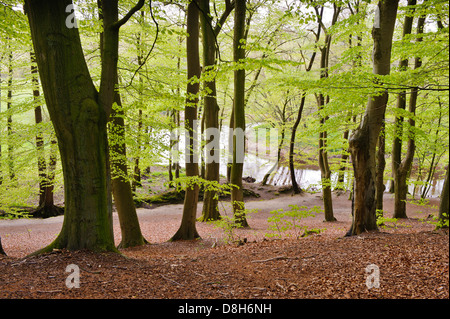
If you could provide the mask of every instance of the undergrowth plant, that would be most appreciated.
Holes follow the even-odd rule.
[[[281,208],[270,212],[271,216],[268,218],[269,228],[272,232],[266,233],[266,237],[272,238],[273,237],[282,238],[283,236],[296,238],[303,237],[313,234],[317,234],[323,231],[325,229],[318,229],[312,228],[308,229],[308,227],[300,224],[301,218],[314,217],[323,210],[319,206],[315,206],[311,209],[309,209],[305,206],[289,205],[290,209],[288,212]]]
[[[242,224],[239,222],[240,218],[240,214],[244,216],[248,219],[250,214],[256,213],[259,211],[256,209],[245,209],[238,213],[232,216],[222,215],[219,220],[209,221],[208,223],[212,224],[216,229],[221,229],[224,234],[224,239],[225,244],[233,244],[231,243],[241,244],[246,242],[246,238],[242,238],[237,234],[236,229],[242,228]]]

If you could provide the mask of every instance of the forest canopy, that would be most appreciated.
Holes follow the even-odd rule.
[[[444,0],[370,1],[225,0],[159,1],[50,1],[36,0],[18,1],[2,0],[0,6],[0,218],[52,216],[63,213],[68,224],[86,220],[96,228],[65,229],[50,247],[88,248],[114,251],[111,233],[112,203],[119,214],[124,247],[146,243],[137,224],[136,205],[148,198],[149,175],[154,167],[163,167],[168,173],[167,190],[183,191],[184,209],[180,229],[172,239],[191,239],[200,237],[195,228],[198,198],[201,194],[204,203],[201,220],[219,219],[218,198],[221,193],[231,193],[236,221],[244,227],[248,226],[243,205],[242,178],[248,175],[261,184],[276,183],[275,175],[285,168],[285,182],[296,193],[307,191],[296,178],[298,170],[312,168],[320,172],[320,181],[314,186],[322,192],[326,221],[334,221],[331,191],[341,189],[354,193],[354,221],[349,235],[376,228],[376,216],[383,211],[382,196],[385,191],[396,195],[396,217],[405,218],[405,200],[431,197],[431,187],[448,179],[449,133],[449,2]],[[239,145],[239,129],[246,134],[255,132],[272,152],[263,152],[243,137]],[[447,203],[442,215],[448,226],[448,194],[440,198]],[[220,134],[208,136],[207,129],[216,129]],[[245,159],[239,160],[240,149]]]

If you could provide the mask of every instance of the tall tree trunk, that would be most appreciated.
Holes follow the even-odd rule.
[[[206,144],[212,146],[207,148],[206,157],[206,169],[205,176],[206,180],[219,182],[220,148],[220,140],[215,140],[221,137],[216,134],[209,134],[211,129],[217,132],[219,125],[219,107],[217,103],[217,96],[215,75],[213,78],[210,72],[214,72],[214,68],[216,64],[216,55],[215,34],[212,25],[209,0],[199,0],[202,11],[200,16],[203,46],[203,69],[207,79],[212,79],[204,83],[206,95],[204,98],[204,115],[203,117],[205,130],[202,135],[206,132],[205,140]],[[221,217],[218,209],[218,196],[217,191],[206,189],[204,193],[202,214],[198,221],[218,220]]]
[[[395,172],[394,177],[395,189],[394,218],[407,218],[406,209],[406,202],[408,189],[407,178],[409,177],[414,157],[415,149],[415,139],[414,132],[416,107],[418,95],[418,88],[413,88],[411,91],[409,103],[409,113],[410,113],[407,151],[405,157],[398,166]],[[419,42],[423,41],[420,35],[424,32],[425,17],[420,17],[418,22],[417,33],[419,36],[416,41]],[[421,68],[422,62],[420,58],[416,56],[415,61],[414,69]]]
[[[294,153],[296,133],[302,118],[302,115],[306,99],[306,93],[303,93],[302,96],[298,112],[297,117],[292,129],[290,142],[289,155],[289,165],[292,187],[293,185],[293,190],[295,194],[299,194],[302,191],[299,186],[296,180],[294,162]],[[312,55],[308,65],[305,71],[308,72],[311,70],[314,63],[317,53],[315,50]],[[315,34],[315,44],[317,44],[320,39],[322,28],[322,24],[318,22],[318,28]],[[322,16],[324,7],[322,7],[319,15]]]
[[[244,135],[245,129],[245,68],[243,68],[242,61],[245,57],[245,49],[244,45],[246,26],[246,0],[235,0],[234,38],[233,42],[234,60],[236,69],[234,73],[234,125],[235,129],[233,139],[233,161],[231,171],[231,182],[234,186],[231,192],[231,199],[233,206],[234,217],[236,224],[242,227],[249,227],[246,219],[243,199],[242,180],[244,157],[244,147],[245,139]]]
[[[112,191],[116,208],[118,214],[122,238],[118,248],[125,248],[143,245],[147,242],[142,235],[140,227],[134,202],[132,190],[128,175],[127,154],[125,140],[125,134],[124,111],[121,102],[120,94],[115,91],[115,105],[113,106],[109,121],[110,133],[113,137],[110,144],[112,187]]]
[[[376,220],[376,206],[375,189],[376,167],[376,146],[382,125],[389,93],[386,91],[381,95],[374,96],[369,99],[365,114],[358,128],[352,135],[349,141],[349,150],[351,154],[354,171],[354,203],[352,225],[348,235],[356,235],[363,232],[377,229]],[[398,0],[385,0],[378,3],[374,26],[372,30],[372,36],[374,41],[373,60],[373,73],[377,75],[386,75],[390,73],[390,69],[392,40],[396,20],[398,5]]]
[[[100,92],[96,90],[85,61],[78,29],[66,25],[67,16],[66,11],[69,5],[73,5],[71,0],[26,0],[24,8],[28,16],[35,53],[48,110],[56,132],[64,176],[65,208],[64,220],[61,231],[56,239],[51,244],[40,251],[48,251],[54,248],[66,248],[70,250],[86,249],[96,251],[115,251],[112,223],[112,206],[110,172],[108,156],[107,122],[111,111],[117,77],[118,39],[120,26],[127,22],[134,10],[139,9],[137,4],[123,19],[118,20],[118,0],[105,0],[102,9],[104,20],[104,28]],[[138,1],[141,8],[145,1]]]
[[[195,126],[197,118],[199,86],[198,81],[191,81],[196,78],[199,79],[201,75],[201,71],[199,57],[199,9],[197,0],[193,0],[188,4],[187,11],[187,57],[188,77],[187,94],[185,109],[185,133],[189,135],[186,141],[186,177],[198,178],[199,172],[198,162],[195,158],[196,154],[195,143],[197,129]],[[200,237],[196,229],[196,218],[199,190],[199,185],[195,182],[187,185],[185,196],[182,219],[179,229],[171,239],[171,241],[180,240],[192,240]]]
[[[47,251],[53,248],[66,248],[70,250],[87,249],[98,251],[115,250],[112,228],[112,222],[109,171],[107,163],[107,134],[106,127],[107,117],[104,110],[97,101],[98,94],[92,81],[85,61],[77,28],[67,28],[65,24],[66,16],[65,11],[67,6],[73,3],[69,0],[26,0],[25,9],[29,19],[38,66],[48,108],[58,139],[64,176],[65,202],[65,216],[62,229],[55,241],[43,250]]]
[[[319,146],[319,166],[321,173],[322,193],[325,217],[325,221],[336,221],[333,212],[331,184],[331,171],[328,160],[327,149],[327,132],[324,128],[327,120],[327,115],[321,115],[320,112],[324,110],[325,105],[329,103],[329,96],[325,97],[321,92],[317,98],[320,121]],[[320,49],[321,53],[320,66],[320,79],[328,78],[329,57],[331,42],[331,36],[323,26],[325,34],[325,45]],[[337,7],[334,3],[334,11],[332,19],[332,27],[337,21],[337,19],[340,12],[340,7]],[[323,9],[320,14],[317,6],[315,9],[319,24],[323,24],[322,19]]]
[[[399,166],[401,162],[402,146],[403,124],[404,119],[402,115],[395,116],[394,129],[394,137],[392,147],[392,172],[393,178],[390,184],[389,190],[390,194],[395,192],[395,176]],[[403,39],[411,33],[414,19],[413,15],[417,1],[418,0],[408,0],[408,7],[410,7],[408,14],[405,18],[403,26],[403,31],[402,35]],[[406,110],[406,101],[407,93],[405,89],[398,94],[397,101],[397,109],[402,110]],[[401,60],[399,64],[399,71],[406,71],[408,67],[409,61],[407,58]]]
[[[111,110],[109,119],[109,134],[112,138],[109,146],[110,152],[111,180],[112,192],[119,219],[122,238],[118,248],[124,248],[133,247],[143,245],[148,242],[144,238],[141,231],[134,202],[132,189],[128,174],[127,156],[125,138],[125,123],[124,119],[125,115],[122,104],[120,94],[118,90],[118,75],[116,71],[114,85],[115,89],[113,92],[114,99],[111,105]],[[99,9],[99,18],[104,21],[104,31],[108,25],[108,19],[113,16],[117,17],[117,12],[111,12],[109,17],[105,19],[103,12],[105,12],[105,6],[110,5],[108,1],[98,1]],[[102,62],[109,55],[115,55],[106,51],[105,38],[105,34],[101,32],[100,39],[100,45]],[[111,52],[115,50],[110,48]]]
[[[137,150],[137,154],[134,160],[134,164],[132,184],[131,183],[132,192],[135,193],[137,188],[142,186],[141,181],[140,156],[141,158],[141,141],[143,126],[143,114],[142,110],[143,104],[143,89],[144,87],[143,78],[139,73],[139,95],[138,99],[139,103],[138,116],[137,137],[136,138]],[[138,65],[142,66],[144,62],[142,43],[142,34],[140,31],[137,35],[137,42],[136,44],[138,53],[137,54]],[[141,11],[140,23],[145,24],[145,16],[144,11]]]

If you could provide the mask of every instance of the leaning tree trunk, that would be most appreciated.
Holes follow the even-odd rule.
[[[377,142],[383,122],[389,92],[385,91],[380,95],[374,96],[370,98],[364,115],[359,127],[350,138],[349,143],[349,150],[351,154],[354,171],[354,203],[352,225],[348,235],[356,235],[363,232],[377,229],[376,218],[375,180],[376,176],[376,148]],[[390,73],[390,68],[392,41],[396,19],[398,4],[398,0],[385,0],[378,3],[374,26],[372,32],[372,36],[374,41],[373,60],[373,73],[376,75],[386,75]]]
[[[187,144],[186,151],[186,176],[193,178],[198,177],[199,173],[198,161],[195,159],[196,151],[195,147],[196,129],[195,125],[197,118],[197,110],[199,98],[199,85],[198,81],[191,81],[196,78],[199,79],[201,75],[201,71],[199,59],[199,14],[198,3],[194,0],[188,4],[187,13],[187,56],[188,78],[190,80],[187,86],[187,96],[185,108],[185,133],[190,135],[186,139]],[[179,229],[171,239],[171,241],[180,240],[192,240],[200,237],[196,229],[196,218],[199,190],[199,186],[195,181],[191,184],[187,184],[184,203],[182,219]]]
[[[131,186],[128,175],[127,154],[125,140],[125,132],[124,113],[119,93],[117,91],[115,100],[116,104],[112,109],[110,117],[110,134],[112,134],[110,149],[111,161],[112,191],[114,198],[114,202],[117,210],[122,237],[121,241],[118,247],[121,248],[133,247],[143,245],[147,242],[142,235],[138,219]]]
[[[289,148],[289,166],[291,181],[293,189],[294,194],[300,194],[302,191],[298,184],[296,180],[295,172],[294,159],[294,152],[296,133],[299,125],[301,121],[304,105],[305,104],[306,94],[302,92],[302,96],[297,116],[296,120],[292,128],[291,133]]]

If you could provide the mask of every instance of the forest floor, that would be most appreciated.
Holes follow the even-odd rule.
[[[121,254],[58,250],[38,256],[27,255],[52,242],[60,230],[64,216],[41,219],[0,220],[0,231],[3,247],[8,256],[0,256],[0,298],[28,298],[63,299],[67,298],[184,299],[279,299],[367,299],[371,298],[394,299],[449,299],[449,230],[434,231],[433,218],[437,213],[439,199],[433,198],[425,205],[407,203],[408,219],[388,222],[377,232],[368,232],[359,236],[343,237],[351,224],[351,203],[348,199],[348,193],[333,193],[333,203],[336,222],[325,222],[323,213],[297,220],[297,224],[313,229],[322,229],[320,233],[302,237],[303,230],[279,232],[269,229],[268,219],[271,211],[278,209],[290,210],[289,205],[313,207],[323,205],[319,194],[307,193],[292,195],[272,186],[262,188],[256,184],[245,185],[262,196],[246,200],[246,208],[253,211],[249,216],[250,228],[227,231],[210,223],[197,223],[197,230],[203,239],[192,241],[167,242],[179,227],[182,211],[182,204],[167,205],[150,208],[139,208],[138,214],[143,234],[150,244],[141,247],[122,249]],[[66,267],[72,264],[78,266],[80,273],[80,287],[69,289],[65,284],[72,272],[66,272]],[[393,196],[385,193],[384,208],[386,217],[390,217],[393,210]],[[120,230],[117,214],[114,214],[115,243],[120,243]],[[231,211],[228,202],[220,202],[222,215],[229,215]],[[369,279],[375,276],[374,268],[379,269],[379,288]],[[281,238],[266,237],[267,233],[278,234]],[[198,210],[200,215],[202,205],[200,201]]]

